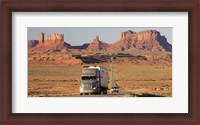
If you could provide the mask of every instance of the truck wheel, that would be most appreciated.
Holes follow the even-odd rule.
[[[105,90],[107,89],[103,90],[103,94],[107,94],[107,90]]]
[[[80,93],[80,95],[83,95],[83,93]]]

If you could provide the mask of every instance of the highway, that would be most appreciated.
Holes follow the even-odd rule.
[[[128,92],[122,89],[119,89],[119,90],[118,94],[117,92],[113,93],[110,93],[109,90],[107,94],[100,95],[102,94],[93,94],[85,95],[75,96],[78,97],[163,97],[165,96],[151,94],[145,93],[144,93],[140,95],[136,94],[132,92]]]
[[[80,97],[134,97],[135,96],[134,93],[128,92],[122,89],[119,89],[119,90],[118,94],[117,92],[111,93],[108,89],[108,93],[106,94],[91,94],[83,95],[77,96]]]

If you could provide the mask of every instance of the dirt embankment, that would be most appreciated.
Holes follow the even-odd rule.
[[[29,56],[28,61],[31,64],[37,63],[40,64],[57,64],[57,65],[61,64],[68,65],[82,65],[83,63],[83,61],[79,59],[75,58],[77,57],[73,57],[70,55],[56,55],[40,54],[36,54]]]
[[[150,55],[145,55],[135,54],[137,55],[131,54],[121,54],[123,53],[115,54],[114,56],[109,54],[110,53],[98,54],[100,53],[86,54],[82,54],[64,53],[41,53],[37,54],[29,54],[28,60],[29,64],[39,64],[66,65],[74,65],[93,64],[108,63],[111,61],[111,57],[113,56],[114,57],[114,61],[118,63],[125,63],[142,64],[155,65],[153,64],[166,65],[171,65],[172,59],[171,55],[166,55],[168,54],[162,55],[156,55],[158,56]]]

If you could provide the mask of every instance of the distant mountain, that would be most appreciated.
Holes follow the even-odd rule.
[[[159,32],[155,30],[147,30],[140,32],[136,32],[129,30],[128,31],[122,32],[120,35],[120,39],[116,42],[112,44],[109,44],[99,40],[99,36],[96,36],[93,40],[93,41],[88,44],[84,44],[80,46],[72,46],[64,41],[64,35],[55,33],[53,34],[44,36],[44,33],[40,33],[39,38],[39,40],[29,40],[28,43],[29,48],[29,52],[54,52],[59,51],[64,52],[68,50],[69,49],[81,49],[91,51],[97,51],[101,50],[112,51],[116,50],[120,51],[133,50],[137,50],[156,51],[160,51],[164,52],[167,51],[171,52],[172,50],[172,45],[168,43],[166,38],[165,36],[161,36],[160,32]]]
[[[110,45],[107,49],[108,50],[119,50],[123,51],[131,49],[143,50],[152,51],[172,51],[172,45],[168,43],[166,38],[164,37],[166,36],[161,36],[159,31],[153,30],[147,30],[140,32],[137,33],[130,30],[129,31],[123,32],[121,33],[120,40]]]
[[[84,50],[88,48],[89,44],[90,43],[88,43],[78,46],[71,46],[71,49],[83,49]]]
[[[96,38],[94,38],[92,42],[88,45],[87,50],[97,51],[100,50],[107,50],[107,49],[109,45],[109,44],[106,43],[99,40],[99,36],[96,36]]]
[[[36,46],[39,42],[38,40],[28,40],[28,48],[32,48]]]
[[[39,38],[39,43],[35,46],[29,49],[29,52],[55,52],[59,51],[66,52],[70,47],[71,49],[71,45],[64,42],[64,36],[63,34],[59,34],[55,33],[50,35],[46,35],[46,36],[45,38],[44,33],[40,33]]]

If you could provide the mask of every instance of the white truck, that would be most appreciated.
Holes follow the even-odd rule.
[[[107,69],[100,66],[84,66],[82,70],[82,72],[80,80],[80,95],[87,94],[107,94],[108,86],[108,71]]]

